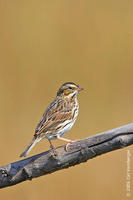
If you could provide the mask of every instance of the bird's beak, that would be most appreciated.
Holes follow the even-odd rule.
[[[79,86],[77,90],[80,91],[85,89],[81,87],[80,87]]]

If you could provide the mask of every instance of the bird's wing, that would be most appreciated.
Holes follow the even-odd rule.
[[[56,128],[60,128],[60,124],[64,121],[73,119],[72,118],[72,106],[71,108],[70,104],[63,100],[59,99],[55,99],[55,101],[53,101],[47,109],[45,113],[43,115],[36,128],[35,133],[36,136],[40,135],[43,131],[43,133],[51,132],[55,130],[55,126]]]

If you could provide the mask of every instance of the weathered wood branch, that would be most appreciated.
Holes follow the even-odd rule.
[[[9,164],[0,168],[0,188],[2,188],[17,184],[24,181],[54,172],[55,171],[70,167],[86,161],[99,155],[118,149],[128,146],[132,144],[133,144],[133,123],[123,126],[107,131],[87,138],[77,141],[73,143],[68,146],[67,151],[66,150],[65,146],[61,146],[56,148],[55,150],[56,154],[54,155],[52,151],[50,150],[23,160],[18,161],[14,163]]]

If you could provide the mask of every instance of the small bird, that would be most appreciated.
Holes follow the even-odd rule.
[[[44,113],[35,130],[35,133],[33,138],[31,142],[25,150],[20,156],[20,157],[27,156],[28,154],[34,146],[44,138],[48,139],[50,146],[51,149],[54,149],[53,144],[52,146],[51,140],[58,139],[63,140],[69,143],[73,142],[74,141],[61,137],[65,134],[71,129],[78,115],[79,107],[77,97],[79,91],[83,90],[83,88],[72,82],[67,82],[62,85],[59,89],[57,93],[57,95],[53,102],[50,104]]]

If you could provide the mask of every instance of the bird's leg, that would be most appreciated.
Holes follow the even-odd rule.
[[[71,143],[76,142],[69,139],[63,138],[58,136],[58,139],[68,142],[65,147],[66,151],[68,150],[68,147]]]
[[[53,149],[54,149],[54,145],[53,147],[51,140],[48,139],[48,140],[50,144],[50,148]]]
[[[63,138],[58,136],[58,140],[59,139],[70,143],[75,142],[69,139]]]

